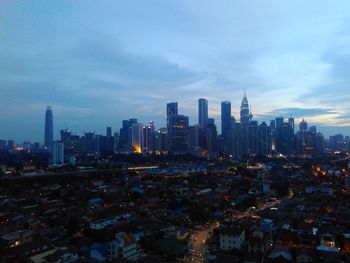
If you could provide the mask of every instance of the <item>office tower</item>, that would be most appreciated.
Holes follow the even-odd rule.
[[[226,142],[232,128],[231,109],[231,103],[228,101],[223,101],[221,104],[221,131],[222,129],[221,133],[223,137],[225,142]]]
[[[299,127],[299,131],[302,132],[306,132],[308,129],[308,124],[307,123],[304,119],[300,122]]]
[[[95,148],[97,149],[96,152],[98,152],[102,158],[106,157],[111,156],[114,154],[114,140],[115,140],[113,136],[96,136],[96,140],[97,139]]]
[[[119,134],[119,138],[118,147],[120,151],[129,151],[131,147],[131,142],[130,131],[129,131],[133,124],[137,124],[138,122],[138,120],[134,118],[133,119],[125,120],[122,121],[122,127],[120,130]]]
[[[156,143],[155,142],[155,126],[153,121],[150,121],[149,125],[147,126],[143,126],[142,131],[142,152],[145,153],[152,153],[156,151],[155,148]]]
[[[127,146],[128,144],[128,136],[130,125],[130,121],[128,120],[123,120],[122,123],[122,128],[120,129],[119,138],[118,148],[121,150],[124,150],[128,148]]]
[[[111,137],[112,135],[112,128],[108,126],[107,128],[106,126],[106,136],[107,136]]]
[[[310,127],[309,127],[308,131],[310,132],[317,133],[317,127],[316,126],[312,126]]]
[[[134,124],[137,124],[138,123],[138,119],[134,118],[130,118],[132,119],[129,119],[130,127]]]
[[[339,150],[339,151],[343,150],[345,145],[344,140],[344,136],[341,134],[337,134],[339,135],[334,135],[329,137],[329,139],[330,147],[334,150]]]
[[[208,113],[208,102],[206,99],[202,98],[201,97],[198,101],[198,121],[200,129],[205,129],[206,125],[207,125]]]
[[[52,109],[49,105],[46,110],[45,119],[45,133],[44,144],[46,148],[50,148],[53,142],[53,116]]]
[[[218,157],[218,136],[217,129],[215,125],[215,123],[210,121],[207,125],[206,128],[205,135],[206,133],[206,147],[207,159],[212,160],[210,159],[214,159]]]
[[[233,159],[238,158],[244,154],[242,151],[243,147],[242,144],[243,130],[241,124],[242,123],[236,123],[232,130],[231,135],[231,141],[229,145],[229,152],[228,152],[232,157]],[[244,144],[245,146],[247,145],[245,144]]]
[[[224,140],[221,134],[220,136],[219,134],[218,139],[218,151],[220,154],[224,153],[224,149],[225,148],[224,141]]]
[[[60,131],[60,139],[64,144],[66,146],[70,144],[71,136],[71,131],[67,129],[64,129]]]
[[[271,130],[275,130],[276,128],[276,120],[270,120],[270,128]]]
[[[80,140],[80,151],[85,154],[91,155],[95,153],[96,148],[95,143],[96,145],[95,137],[95,133],[93,132],[85,132],[83,137]]]
[[[231,128],[232,130],[234,126],[235,128],[236,120],[234,116],[233,115],[231,118]]]
[[[276,129],[277,132],[282,127],[284,122],[284,118],[282,117],[277,117],[275,121]]]
[[[240,117],[240,121],[243,129],[249,127],[249,124],[252,118],[252,116],[250,112],[248,100],[246,94],[244,94],[241,104]]]
[[[201,135],[204,135],[204,133],[202,129],[201,129],[199,125],[189,126],[189,139],[188,152],[196,156],[201,157],[202,151],[201,144]]]
[[[251,113],[250,112],[248,100],[246,94],[244,94],[241,104],[240,115],[240,123],[242,131],[241,132],[241,154],[244,155],[250,154],[251,152],[255,150],[250,148],[252,147],[256,148],[256,143],[254,142],[250,143],[252,142],[249,141],[256,138],[257,128],[257,123],[253,123],[255,124],[250,129],[250,124],[252,117]]]
[[[303,152],[308,153],[308,154],[315,153],[316,149],[316,130],[315,132],[309,131],[307,131],[303,133]]]
[[[271,135],[270,129],[265,122],[263,122],[259,125],[258,132],[258,145],[257,154],[260,154],[265,155],[271,152],[271,140],[270,133]]]
[[[249,124],[249,136],[247,141],[248,143],[248,149],[243,149],[242,148],[243,152],[251,154],[256,154],[258,151],[260,137],[259,139],[259,129],[258,122],[256,121],[251,121]]]
[[[54,141],[56,142],[53,142],[51,146],[52,146],[50,152],[51,150],[51,164],[56,165],[63,165],[64,163],[64,145],[63,143],[59,141]]]
[[[277,151],[287,154],[292,153],[294,150],[294,137],[291,126],[290,126],[288,122],[284,122],[281,128],[279,128],[279,134],[277,147]]]
[[[322,133],[318,132],[316,133],[315,144],[315,149],[316,153],[323,153],[324,151],[324,137]]]
[[[142,132],[141,145],[142,153],[147,153],[149,152],[150,140],[151,128],[148,126],[143,126],[142,128]]]
[[[117,132],[115,132],[113,138],[114,136],[114,152],[117,152],[119,149],[119,133]]]
[[[131,151],[135,153],[142,153],[142,130],[143,126],[142,125],[138,123],[133,123],[129,130],[130,138]]]
[[[284,119],[281,115],[281,117],[277,117],[275,120],[275,150],[277,150],[278,151],[281,147],[281,133],[282,127],[284,123]]]
[[[276,120],[270,120],[270,136],[271,146],[271,150],[274,151],[276,150]]]
[[[169,121],[170,116],[174,115],[178,115],[178,103],[176,102],[170,102],[172,103],[167,103],[166,107],[167,127],[168,129]]]
[[[165,128],[160,128],[155,134],[155,142],[156,146],[155,146],[157,155],[158,154],[164,154],[168,152],[168,137],[167,128],[163,127]]]
[[[60,138],[61,142],[63,142],[65,148],[65,152],[68,153],[77,152],[80,143],[80,139],[79,135],[73,135],[70,130],[66,129],[60,131]]]
[[[215,119],[213,118],[208,118],[207,121],[207,125],[215,125]]]
[[[188,116],[180,115],[170,115],[169,118],[168,136],[169,142],[169,149],[172,153],[177,154],[182,154],[187,152],[188,148],[188,136],[189,120]]]
[[[292,130],[294,136],[295,132],[295,121],[293,117],[290,117],[288,120],[288,122]]]

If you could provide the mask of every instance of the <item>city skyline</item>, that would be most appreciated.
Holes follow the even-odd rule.
[[[147,2],[132,2],[126,3],[107,1],[98,6],[84,1],[61,1],[53,3],[42,1],[2,1],[1,6],[0,81],[1,103],[0,120],[0,138],[17,140],[42,140],[42,109],[51,104],[55,111],[55,138],[61,128],[68,128],[80,134],[87,129],[101,134],[107,125],[118,129],[123,119],[136,117],[145,122],[153,120],[160,126],[164,126],[164,104],[169,101],[179,101],[180,113],[190,116],[190,124],[197,122],[197,98],[202,97],[209,100],[209,116],[213,117],[220,128],[220,101],[229,100],[232,104],[232,111],[235,117],[239,116],[239,106],[243,90],[247,89],[253,114],[257,120],[268,120],[277,115],[293,116],[298,120],[305,118],[327,136],[337,133],[350,134],[350,109],[347,103],[349,96],[346,92],[349,79],[347,75],[349,51],[348,26],[350,4],[346,1],[337,2],[295,1],[287,3],[253,1],[252,5],[243,1],[230,2],[182,1],[171,2],[154,1],[152,6]]]
[[[16,138],[12,137],[7,138],[3,137],[0,139],[11,140],[21,143],[22,142],[39,142],[48,147],[55,140],[59,140],[60,136],[60,131],[65,130],[69,130],[73,134],[82,135],[86,132],[92,132],[96,134],[106,134],[106,128],[109,132],[118,133],[121,128],[123,128],[123,122],[128,119],[133,120],[142,125],[147,126],[152,123],[158,131],[158,129],[167,128],[168,116],[175,114],[188,117],[188,121],[189,125],[197,125],[201,128],[200,121],[200,112],[204,100],[207,108],[210,108],[210,101],[205,98],[201,97],[197,99],[197,112],[192,116],[185,112],[181,108],[181,102],[175,101],[166,103],[165,106],[163,119],[157,124],[154,119],[146,120],[142,120],[137,116],[127,117],[125,118],[121,117],[121,121],[115,125],[106,124],[93,130],[85,129],[78,131],[64,126],[55,128],[56,126],[56,121],[53,115],[53,106],[47,105],[45,110],[43,125],[44,133],[42,132],[36,137],[40,138],[36,140],[30,138],[22,140],[16,140]],[[206,116],[206,120],[213,119],[218,131],[222,136],[222,128],[223,116],[226,118],[225,123],[235,121],[233,122],[241,123],[241,119],[243,118],[246,124],[252,120],[262,123],[270,124],[270,121],[282,118],[289,121],[291,117],[297,124],[307,121],[309,126],[315,126],[320,133],[324,134],[325,138],[342,133],[340,128],[335,126],[335,132],[324,133],[322,126],[318,126],[314,123],[308,121],[308,119],[302,116],[296,117],[292,115],[281,112],[279,115],[271,115],[260,117],[263,115],[256,114],[258,117],[253,119],[253,115],[250,111],[252,105],[248,103],[248,97],[245,90],[244,92],[241,103],[233,103],[239,106],[239,110],[233,110],[231,101],[226,100],[221,102],[221,109],[219,109],[219,115],[212,116],[210,113]],[[228,133],[230,128],[226,128]],[[342,135],[349,135],[346,133]],[[47,139],[46,137],[51,137]]]

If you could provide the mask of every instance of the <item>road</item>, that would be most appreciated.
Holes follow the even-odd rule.
[[[192,255],[190,255],[186,261],[187,262],[201,263],[207,261],[207,251],[208,253],[207,245],[207,241],[210,234],[213,230],[213,229],[217,227],[217,223],[207,226],[204,227],[203,230],[195,230],[195,231],[191,237],[191,239],[190,244],[191,242]]]

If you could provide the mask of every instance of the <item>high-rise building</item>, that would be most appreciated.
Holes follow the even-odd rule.
[[[214,159],[218,157],[218,136],[217,129],[215,125],[215,123],[210,121],[208,124],[207,123],[205,135],[206,133],[206,147],[207,157],[210,161],[210,159]]]
[[[142,130],[143,126],[142,125],[138,123],[134,123],[130,128],[129,130],[130,138],[131,151],[135,153],[142,153]]]
[[[264,122],[260,124],[258,130],[258,147],[257,152],[258,154],[262,154],[264,155],[270,153],[271,149],[271,135],[270,137],[271,132],[270,129],[265,122]]]
[[[302,132],[302,133],[307,131],[308,129],[308,125],[307,123],[304,119],[300,122],[299,127],[299,131]]]
[[[252,116],[250,112],[248,100],[246,94],[244,94],[241,104],[240,116],[240,120],[242,127],[242,128],[247,127],[249,127],[249,124],[252,118]]]
[[[182,154],[187,152],[188,148],[188,144],[189,120],[188,116],[180,115],[170,115],[169,118],[168,136],[169,142],[169,150],[173,153],[178,154]]]
[[[168,129],[169,121],[170,116],[174,115],[178,115],[178,103],[176,102],[169,102],[171,103],[167,103],[166,108],[167,125],[167,127]]]
[[[45,147],[50,148],[52,145],[54,139],[53,138],[53,116],[52,109],[49,105],[46,110],[45,119],[45,134],[44,143]]]
[[[118,149],[121,150],[126,150],[128,147],[128,136],[130,125],[130,121],[128,120],[123,120],[122,123],[122,128],[120,130],[119,136]]]
[[[99,136],[96,138],[98,147],[98,151],[101,157],[105,157],[110,156],[114,154],[114,142],[115,138],[112,136]]]
[[[280,128],[282,128],[284,122],[284,118],[282,117],[277,117],[275,120],[275,127],[277,132]]]
[[[277,146],[277,151],[288,154],[289,153],[293,152],[294,148],[294,135],[291,127],[288,122],[284,122],[279,130],[279,134]]]
[[[118,147],[119,151],[129,151],[132,146],[131,144],[130,129],[131,128],[133,124],[137,124],[138,122],[138,120],[134,118],[133,119],[125,120],[122,121],[122,128],[120,129]]]
[[[257,127],[258,125],[256,121],[250,128],[250,124],[252,117],[252,116],[250,112],[248,100],[246,94],[244,94],[241,104],[240,114],[241,136],[240,141],[241,139],[240,145],[241,143],[241,151],[242,155],[246,155],[255,152],[257,147],[256,141],[257,131]]]
[[[259,134],[259,129],[258,122],[256,121],[251,121],[249,124],[249,130],[248,132],[249,136],[247,142],[248,142],[248,146],[247,149],[242,149],[244,153],[248,153],[250,154],[254,153],[254,154],[258,152],[259,146],[259,139],[260,141]]]
[[[322,133],[318,132],[316,134],[315,145],[315,149],[317,153],[322,153],[324,150],[324,137]]]
[[[52,143],[51,148],[51,164],[56,165],[63,165],[64,163],[64,145],[63,143],[59,141],[56,141]]]
[[[81,138],[80,143],[80,151],[85,154],[89,154],[90,155],[95,153],[96,149],[96,144],[95,133],[93,132],[85,132],[83,137]]]
[[[198,121],[200,129],[202,129],[202,130],[206,128],[208,117],[208,102],[206,99],[202,98],[201,97],[198,101]]]
[[[165,128],[160,128],[155,134],[155,145],[156,153],[159,154],[163,154],[167,153],[168,149],[168,137],[167,128],[163,127]]]
[[[110,126],[106,127],[106,136],[107,136],[111,137],[112,135],[112,127],[108,127]]]
[[[73,135],[70,130],[66,129],[60,131],[61,141],[62,142],[64,143],[66,153],[70,153],[77,152],[80,143],[80,139],[79,135]]]
[[[231,103],[228,101],[225,101],[221,102],[221,133],[225,141],[227,139],[229,135],[232,128],[231,108]]]
[[[295,121],[293,117],[290,117],[288,120],[288,122],[292,130],[294,136],[295,132]]]
[[[201,128],[198,126],[200,125],[189,126],[189,139],[188,152],[196,156],[200,157],[201,155],[200,138],[201,140],[200,136],[203,134]]]

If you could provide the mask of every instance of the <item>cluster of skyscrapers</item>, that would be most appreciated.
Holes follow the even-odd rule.
[[[282,116],[270,121],[269,126],[266,122],[259,123],[253,119],[246,94],[244,95],[241,104],[239,121],[231,114],[231,104],[228,100],[221,103],[221,134],[218,133],[214,118],[208,117],[208,101],[202,97],[198,101],[198,124],[189,125],[189,117],[179,113],[177,102],[166,103],[166,126],[157,130],[153,121],[146,125],[142,124],[136,119],[123,120],[120,131],[112,134],[112,127],[107,127],[105,135],[97,135],[91,132],[86,132],[82,137],[73,134],[68,130],[61,130],[61,141],[53,141],[53,123],[52,110],[49,106],[46,111],[45,126],[45,145],[52,153],[54,163],[67,162],[67,158],[78,153],[102,156],[109,156],[117,152],[122,153],[163,154],[192,154],[196,156],[211,159],[224,155],[238,158],[245,155],[258,154],[268,154],[272,152],[277,152],[286,154],[295,153],[308,153],[323,152],[324,136],[317,131],[315,127],[309,127],[303,119],[299,126],[299,130],[295,132],[294,118],[290,117],[286,121]]]

